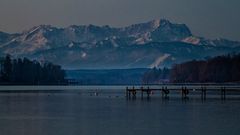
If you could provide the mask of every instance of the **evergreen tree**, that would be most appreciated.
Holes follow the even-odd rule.
[[[11,80],[12,70],[12,62],[11,57],[8,53],[8,55],[6,55],[3,65],[2,80],[8,82],[12,81]]]
[[[45,63],[41,64],[37,61],[32,61],[26,58],[20,59],[15,59],[11,60],[11,57],[12,56],[8,55],[2,60],[1,64],[0,83],[6,84],[22,84],[27,85],[46,84],[64,84],[66,83],[65,78],[65,72],[66,71],[62,70],[61,66],[52,64],[53,63]]]

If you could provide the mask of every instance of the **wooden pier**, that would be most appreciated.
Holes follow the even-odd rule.
[[[206,100],[208,92],[209,93],[216,95],[220,95],[221,100],[225,100],[227,95],[227,93],[234,92],[239,92],[239,98],[240,96],[240,85],[161,85],[158,86],[142,86],[136,87],[134,86],[130,87],[126,87],[126,95],[127,99],[136,98],[139,93],[140,93],[142,99],[145,97],[150,98],[153,93],[160,93],[159,96],[160,94],[162,98],[169,97],[172,92],[179,92],[181,97],[184,99],[189,97],[192,92],[194,95],[198,95],[202,98],[200,99]]]

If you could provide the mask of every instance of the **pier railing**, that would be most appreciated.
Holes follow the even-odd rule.
[[[168,84],[161,85],[147,86],[141,86],[135,87],[137,86],[126,87],[126,97],[129,98],[133,98],[137,97],[138,94],[136,93],[141,93],[141,98],[143,98],[145,94],[149,99],[151,96],[153,92],[154,94],[157,90],[158,91],[160,92],[162,97],[167,97],[174,91],[175,91],[179,92],[182,98],[187,98],[190,93],[200,93],[199,96],[201,96],[202,99],[206,99],[208,93],[214,93],[218,95],[220,95],[221,99],[226,99],[226,97],[227,93],[232,92],[239,92],[240,94],[240,85],[238,84],[212,84],[208,83],[210,84]]]

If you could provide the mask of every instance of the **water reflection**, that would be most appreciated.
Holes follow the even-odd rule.
[[[90,92],[62,93],[16,93],[0,94],[0,133],[4,135],[79,135],[77,134],[86,135],[106,134],[123,135],[130,135],[134,134],[143,135],[175,134],[190,135],[214,134],[223,135],[235,135],[239,133],[240,129],[240,100],[234,99],[221,100],[218,97],[214,98],[209,98],[204,101],[199,97],[190,97],[183,99],[178,95],[173,95],[162,98],[160,94],[156,93],[152,96],[150,98],[146,97],[141,98],[140,96],[126,100],[125,93],[116,91],[111,93],[106,93],[101,91],[96,94],[94,90]],[[230,128],[232,132],[228,132]]]

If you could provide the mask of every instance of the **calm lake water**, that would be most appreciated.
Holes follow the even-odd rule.
[[[236,135],[240,133],[240,98],[228,98],[224,101],[219,98],[219,96],[214,96],[204,101],[201,100],[199,96],[190,96],[188,100],[182,100],[180,96],[176,94],[172,96],[170,95],[169,99],[162,99],[160,95],[155,94],[151,99],[143,98],[145,99],[138,98],[135,100],[127,100],[125,97],[124,89],[106,89],[106,87],[102,87],[102,89],[97,90],[99,94],[95,95],[95,90],[87,89],[75,90],[74,92],[52,93],[0,93],[0,135],[157,135],[161,134],[186,135]],[[2,87],[1,90],[6,89]]]

